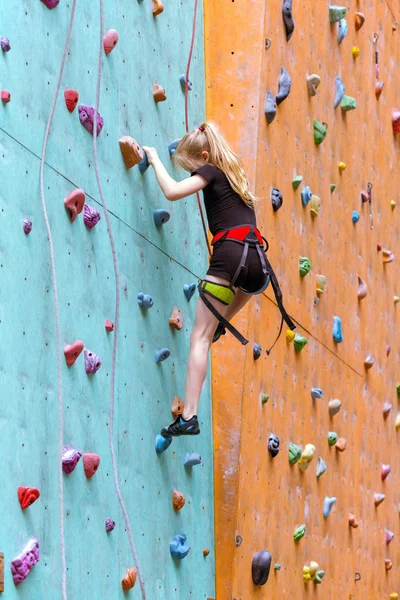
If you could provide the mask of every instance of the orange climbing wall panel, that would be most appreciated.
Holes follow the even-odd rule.
[[[394,2],[354,1],[346,3],[349,32],[339,47],[337,40],[338,25],[329,25],[328,1],[294,3],[295,32],[287,43],[281,13],[282,1],[205,0],[207,118],[217,121],[244,162],[249,179],[260,200],[257,209],[259,224],[270,243],[269,256],[282,286],[286,307],[309,344],[297,356],[283,335],[270,355],[253,362],[252,345],[256,340],[265,350],[274,339],[281,319],[271,291],[254,299],[235,321],[251,342],[243,348],[227,334],[213,349],[213,410],[215,457],[215,491],[217,600],[301,598],[383,600],[400,589],[399,458],[400,431],[396,433],[399,346],[397,330],[399,316],[392,297],[400,295],[399,258],[384,266],[377,243],[399,255],[400,181],[399,171],[400,141],[392,135],[391,110],[400,106],[400,28],[392,29],[396,18],[400,21],[400,6]],[[276,94],[281,66],[290,72],[292,83],[290,96],[278,107],[275,121],[268,126],[263,112],[266,91]],[[282,570],[272,571],[265,587],[254,587],[251,577],[251,558],[260,549],[268,549]],[[304,445],[311,442],[316,448],[314,461],[305,473],[288,463],[288,442]],[[357,110],[345,114],[333,105],[336,75],[344,81],[347,94],[357,100]],[[303,585],[302,566],[309,560],[317,561],[326,574],[321,586]],[[319,216],[314,219],[299,197],[305,184],[322,200]],[[386,84],[378,102],[375,97],[374,32],[379,33],[378,45],[381,80]],[[328,123],[328,136],[318,148],[313,141],[313,118]],[[368,205],[361,205],[360,192],[372,181],[373,230],[370,226]],[[349,440],[343,454],[327,445],[328,430]],[[335,345],[332,339],[333,315],[343,319],[343,344]],[[266,448],[271,431],[280,437],[281,453],[272,460]],[[305,78],[314,72],[322,78],[315,97],[309,98]],[[285,198],[281,209],[274,214],[270,199],[271,186],[279,188]],[[315,304],[316,274],[324,274],[328,282],[319,303]],[[312,271],[301,280],[298,269],[299,255],[311,258]],[[323,518],[324,496],[338,498],[328,519]],[[357,300],[357,275],[367,281],[368,296]],[[338,397],[343,407],[332,419],[328,414],[328,401]],[[293,529],[304,522],[308,530],[298,545],[293,542]],[[354,13],[361,10],[367,17],[361,31],[355,32]],[[327,471],[317,481],[316,466],[319,455],[326,461]],[[381,462],[391,464],[391,473],[384,483],[380,479]],[[369,352],[375,356],[375,365],[367,372],[362,363]],[[323,399],[311,401],[310,387],[323,388]],[[359,529],[348,528],[348,511],[359,518]],[[300,188],[294,192],[291,182],[295,174],[304,176]],[[385,501],[375,510],[373,493],[385,493]],[[393,403],[392,411],[385,421],[382,412],[384,402]],[[385,527],[396,535],[389,547],[385,543]],[[353,226],[352,210],[360,211],[360,222]],[[260,392],[269,394],[269,403],[261,405]],[[393,561],[393,569],[385,572],[385,557]],[[352,46],[359,46],[360,56],[353,60]],[[348,166],[340,176],[338,164],[341,160]],[[398,209],[391,210],[391,199],[397,201]],[[331,194],[330,182],[338,186]],[[355,583],[356,571],[362,578]],[[392,346],[387,358],[386,345]]]

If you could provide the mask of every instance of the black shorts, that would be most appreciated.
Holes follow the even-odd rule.
[[[213,276],[222,278],[230,282],[232,279],[240,263],[244,247],[242,244],[234,241],[224,240],[215,247],[210,261],[210,265],[207,274]],[[235,284],[235,287],[241,287],[251,293],[256,292],[262,288],[265,283],[265,277],[257,249],[253,247],[249,247],[246,267],[243,270]]]

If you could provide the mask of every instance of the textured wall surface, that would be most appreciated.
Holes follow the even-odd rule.
[[[219,123],[243,159],[252,185],[260,199],[257,209],[260,227],[270,243],[269,256],[282,285],[286,307],[309,342],[299,355],[283,336],[271,354],[253,362],[251,343],[245,348],[226,335],[213,351],[217,600],[247,600],[251,598],[305,598],[382,600],[400,588],[399,512],[399,435],[395,430],[399,355],[397,310],[392,297],[400,292],[398,259],[384,266],[376,243],[399,253],[399,208],[391,210],[391,199],[400,202],[398,166],[400,147],[392,132],[391,110],[399,104],[399,32],[391,29],[396,18],[400,19],[398,2],[346,2],[349,33],[338,47],[336,25],[329,25],[328,2],[292,2],[296,27],[291,40],[287,43],[281,14],[282,2],[244,2],[236,0],[205,4],[207,115]],[[265,351],[274,339],[281,319],[270,288],[235,321],[252,342],[257,341]],[[278,76],[283,65],[291,73],[292,87],[289,97],[278,107],[275,121],[268,127],[264,114],[264,98],[268,89],[276,96]],[[273,563],[280,562],[281,571],[272,571],[265,587],[255,588],[250,575],[253,553],[265,548],[271,552]],[[314,461],[305,473],[288,463],[288,442],[312,443],[316,449]],[[345,82],[346,93],[357,100],[357,110],[345,114],[333,107],[336,74]],[[302,566],[313,559],[326,571],[322,585],[303,584]],[[323,201],[319,216],[314,219],[299,197],[305,184]],[[380,33],[378,43],[381,78],[385,86],[379,101],[375,99],[374,32]],[[374,229],[370,230],[368,205],[361,205],[360,192],[369,181],[373,183],[372,202]],[[314,146],[313,119],[328,122],[328,135],[320,147]],[[348,439],[344,454],[327,445],[328,430]],[[332,316],[342,317],[344,342],[336,346],[332,339]],[[266,449],[271,431],[280,437],[281,453],[272,461]],[[270,199],[271,186],[279,187],[284,197],[283,207],[274,214]],[[314,98],[307,95],[306,76],[313,72],[322,78]],[[313,270],[303,279],[299,278],[298,256],[309,256]],[[317,273],[326,275],[327,285],[319,303],[315,305]],[[337,501],[328,519],[322,518],[324,496],[337,496]],[[357,275],[366,281],[369,293],[364,300],[357,300]],[[342,401],[341,411],[330,419],[327,402],[335,397]],[[296,546],[293,540],[294,528],[305,522],[308,532]],[[366,18],[362,30],[355,32],[354,13],[362,10]],[[318,455],[327,463],[327,472],[317,481],[316,466]],[[368,373],[364,370],[364,358],[372,351],[376,363]],[[324,398],[312,402],[309,388],[322,387]],[[359,518],[359,529],[348,528],[348,511]],[[391,475],[381,482],[381,463],[391,464]],[[301,174],[304,181],[297,191],[292,190],[292,177]],[[384,503],[374,509],[374,492],[385,493]],[[393,543],[385,545],[385,527],[396,534]],[[384,401],[394,406],[385,422],[382,412]],[[352,210],[360,211],[360,221],[353,226]],[[261,405],[260,392],[269,394],[269,403]],[[393,561],[393,570],[385,571],[385,557]],[[345,161],[347,168],[340,176],[337,163]],[[352,46],[359,46],[360,56],[353,60]],[[237,534],[243,539],[239,548],[234,544]],[[269,49],[264,48],[267,37],[272,42]],[[333,195],[330,191],[331,182],[337,186]],[[357,570],[362,580],[353,581]],[[392,346],[387,358],[385,346]]]
[[[122,135],[130,135],[141,143],[155,146],[168,166],[167,144],[184,132],[184,98],[178,78],[186,67],[194,9],[184,3],[166,3],[164,12],[154,19],[150,2],[123,1],[105,3],[105,29],[117,28],[121,40],[112,54],[104,58],[100,108],[105,124],[98,141],[99,165],[117,248],[121,280],[120,340],[117,357],[115,442],[121,487],[127,508],[149,599],[214,597],[213,474],[209,380],[205,388],[201,417],[202,435],[198,440],[176,440],[167,453],[158,458],[154,450],[155,434],[171,420],[170,406],[174,395],[184,396],[184,377],[196,299],[187,304],[182,286],[196,279],[206,267],[206,251],[195,197],[171,205],[162,197],[151,169],[142,177],[137,167],[127,172],[117,142]],[[1,549],[5,554],[5,599],[61,599],[61,564],[57,470],[58,460],[57,367],[54,312],[47,237],[40,203],[39,172],[43,137],[55,89],[72,3],[64,0],[51,12],[41,1],[0,2],[1,35],[9,37],[12,51],[0,54],[1,87],[12,93],[11,103],[0,106],[0,202],[1,238],[0,246],[1,416]],[[69,53],[49,141],[45,171],[45,193],[54,242],[60,306],[62,345],[80,339],[104,361],[96,376],[86,376],[82,355],[70,370],[63,359],[64,430],[63,441],[84,452],[97,452],[101,457],[100,468],[92,480],[86,480],[81,460],[76,471],[64,479],[65,527],[69,599],[124,598],[120,582],[133,561],[114,487],[108,437],[112,336],[104,330],[104,320],[114,318],[115,288],[111,251],[94,172],[92,137],[79,123],[78,112],[67,113],[62,92],[67,88],[77,88],[81,102],[94,105],[99,41],[99,3],[79,0]],[[204,90],[202,13],[199,8],[198,31],[191,73],[195,86],[190,95],[190,123],[197,123],[204,116]],[[17,590],[13,585],[9,565],[32,534],[39,537],[41,560]],[[76,186],[85,189],[88,203],[98,207],[103,217],[93,231],[85,228],[81,214],[72,224],[62,202]],[[174,563],[169,552],[169,539],[183,531],[192,550],[181,564]],[[42,497],[23,513],[17,499],[17,486],[38,486]],[[167,321],[175,304],[182,309],[186,325],[181,332],[172,332]],[[172,218],[159,232],[153,224],[152,210],[166,207]],[[155,306],[144,315],[137,306],[137,292],[152,293]],[[187,452],[198,451],[203,457],[203,464],[187,472],[182,464]],[[186,507],[175,515],[170,494],[175,486],[186,495]],[[156,81],[167,88],[168,102],[156,105],[151,94]],[[154,350],[168,345],[172,357],[156,366]],[[107,516],[117,521],[116,529],[107,536],[103,524]],[[30,217],[34,228],[29,236],[23,235],[22,218]],[[139,583],[128,596],[140,598]],[[211,555],[203,559],[203,547],[210,547]]]

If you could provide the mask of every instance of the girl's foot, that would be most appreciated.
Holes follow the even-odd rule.
[[[219,340],[219,339],[221,336],[226,334],[226,330],[224,326],[220,323],[219,323],[214,334],[213,338],[212,343],[214,343]]]
[[[188,420],[186,420],[180,415],[178,415],[174,422],[166,428],[162,428],[161,435],[165,438],[175,437],[183,435],[198,435],[200,432],[200,430],[197,416],[195,415]]]

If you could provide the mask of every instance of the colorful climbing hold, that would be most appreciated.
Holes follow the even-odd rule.
[[[78,106],[79,118],[81,123],[86,130],[93,135],[95,109],[91,106],[82,104]],[[97,138],[100,134],[104,124],[104,120],[102,116],[98,112],[97,117]]]
[[[190,454],[187,454],[185,458],[184,465],[186,467],[192,467],[201,464],[201,458],[200,454],[194,452]]]
[[[348,517],[349,525],[350,526],[353,528],[357,528],[359,527],[359,523],[355,515],[351,513],[348,513]]]
[[[352,51],[352,55],[354,59],[358,58],[358,57],[360,54],[360,50],[357,46],[353,46]]]
[[[334,315],[333,320],[333,324],[332,333],[333,341],[337,344],[341,343],[343,341],[342,328],[342,322],[340,317]]]
[[[269,396],[267,394],[263,393],[261,393],[261,403],[264,404],[268,403],[269,399]]]
[[[391,560],[387,558],[386,560],[385,558],[385,570],[388,571],[392,569],[393,564]]]
[[[28,218],[24,218],[23,221],[23,229],[25,234],[27,235],[31,232],[32,228],[32,223]]]
[[[133,568],[128,568],[124,577],[121,582],[122,590],[127,591],[133,588],[136,582],[137,574],[135,569]]]
[[[347,21],[345,18],[341,19],[340,18],[338,29],[338,44],[340,45],[345,37],[346,37],[348,30],[348,25]]]
[[[0,96],[3,103],[6,104],[10,102],[11,98],[11,93],[6,90],[1,90]]]
[[[375,84],[375,93],[376,99],[379,99],[382,93],[384,85],[384,83],[380,81],[377,81]]]
[[[46,6],[49,9],[53,9],[58,5],[60,0],[41,0]]]
[[[190,548],[187,542],[186,534],[178,534],[171,540],[170,545],[170,552],[173,558],[181,560],[187,556],[190,550]]]
[[[344,171],[346,168],[346,164],[343,162],[339,162],[338,164],[338,168],[340,173]]]
[[[70,218],[71,222],[74,222],[77,216],[77,215],[81,213],[84,207],[85,201],[85,197],[86,199],[85,193],[81,188],[76,189],[68,195],[64,202],[64,206],[70,211]]]
[[[84,348],[84,344],[81,340],[76,340],[73,344],[64,346],[64,353],[68,367],[72,366],[83,350]]]
[[[271,201],[273,208],[274,212],[277,212],[282,205],[283,201],[283,199],[282,194],[279,189],[273,187],[271,190]]]
[[[323,390],[320,388],[311,388],[311,396],[313,400],[317,399],[321,399],[323,395]]]
[[[317,296],[323,295],[325,287],[326,283],[326,278],[324,275],[318,274],[317,273],[316,280],[316,290]]]
[[[394,301],[394,303],[395,305],[399,303],[400,301],[400,296],[394,295],[393,299]]]
[[[302,278],[306,276],[309,272],[311,269],[311,263],[308,257],[299,257],[299,269],[300,275]]]
[[[396,431],[399,431],[400,429],[400,413],[399,411],[396,417],[395,423],[395,427]]]
[[[110,29],[105,35],[103,39],[103,45],[106,55],[110,54],[117,44],[119,39],[118,32],[114,29]]]
[[[392,541],[394,538],[394,533],[391,531],[387,529],[385,529],[385,540],[387,545],[389,545]]]
[[[292,0],[283,0],[282,15],[285,28],[286,32],[286,39],[288,43],[293,33],[295,26],[292,11]]]
[[[288,329],[285,334],[287,342],[290,343],[294,341],[295,335],[294,331]]]
[[[299,353],[305,346],[308,342],[307,338],[304,337],[297,333],[296,333],[294,337],[294,348],[296,353]]]
[[[268,579],[270,571],[271,562],[272,558],[270,552],[266,550],[263,550],[254,554],[252,562],[252,578],[254,585],[265,585]]]
[[[20,503],[22,510],[26,509],[34,503],[40,496],[40,491],[36,488],[24,487],[20,486],[17,491],[18,495],[18,499]]]
[[[387,357],[389,356],[391,351],[391,347],[390,345],[386,345],[385,348],[386,355]],[[399,299],[400,301],[400,298]]]
[[[10,51],[11,47],[9,39],[3,36],[0,39],[0,45],[3,52],[7,52]]]
[[[183,317],[181,310],[177,307],[175,306],[169,319],[169,323],[170,327],[177,330],[181,330],[183,326],[184,322]]]
[[[374,501],[375,507],[377,507],[382,503],[385,498],[385,495],[381,493],[375,493],[374,496]]]
[[[306,80],[307,82],[307,86],[308,94],[311,98],[315,96],[317,92],[316,91],[318,87],[320,84],[321,80],[319,76],[315,74],[314,74],[307,76]]]
[[[336,433],[334,432],[328,432],[328,442],[329,446],[334,446],[338,440],[338,437]]]
[[[64,91],[64,97],[66,106],[68,111],[71,113],[74,111],[78,103],[79,99],[79,95],[77,91],[72,89],[68,89]]]
[[[334,108],[337,108],[341,101],[344,96],[345,91],[345,87],[344,83],[341,79],[340,77],[336,76],[335,81],[335,91],[334,104]]]
[[[262,353],[262,349],[261,347],[258,343],[254,343],[253,346],[253,356],[254,360],[258,360],[260,357]]]
[[[356,101],[353,97],[348,96],[344,95],[341,101],[341,107],[344,112],[347,112],[356,109],[357,106]]]
[[[281,566],[280,563],[275,563],[274,566],[274,570],[279,571],[281,570]]]
[[[15,586],[18,586],[29,574],[34,566],[40,560],[39,551],[39,542],[37,537],[31,537],[21,552],[11,562],[11,572]]]
[[[152,10],[153,16],[157,16],[163,12],[164,8],[164,6],[161,0],[152,0]]]
[[[172,442],[172,437],[168,438],[165,438],[159,434],[157,434],[155,441],[155,449],[157,454],[161,454],[166,451]]]
[[[110,533],[115,527],[115,521],[110,518],[107,518],[105,521],[105,528],[107,533]]]
[[[178,396],[174,396],[173,402],[171,408],[171,412],[175,420],[178,415],[183,413],[184,405],[183,401]]]
[[[305,472],[308,468],[315,455],[315,446],[311,444],[306,444],[306,445],[304,449],[298,462],[299,467],[302,472]]]
[[[285,67],[281,67],[280,75],[278,81],[278,93],[276,97],[276,104],[279,106],[288,96],[290,92],[291,86],[291,79],[289,74]]]
[[[112,321],[108,320],[106,320],[105,323],[105,328],[107,332],[111,332],[114,331],[114,323]]]
[[[156,362],[157,364],[166,360],[170,355],[170,350],[167,348],[163,348],[155,352],[156,360]]]
[[[375,360],[372,354],[368,354],[364,361],[364,366],[366,370],[367,370],[371,369],[375,362]]]
[[[62,458],[62,468],[64,473],[68,474],[72,473],[75,469],[82,455],[81,452],[74,449],[69,445],[65,445],[63,449]]]
[[[321,457],[318,457],[317,465],[316,474],[317,479],[319,479],[324,472],[326,471],[327,467],[326,463],[324,461]]]
[[[396,109],[393,109],[392,114],[392,123],[393,133],[395,134],[399,134],[400,132],[400,110]]]
[[[180,141],[180,138],[174,140],[168,144],[168,150],[171,157],[175,154],[177,147]]]
[[[383,415],[385,419],[389,416],[390,413],[392,408],[392,404],[388,402],[385,402],[383,408]]]
[[[92,478],[96,472],[99,466],[100,462],[100,455],[93,453],[87,453],[83,455],[83,462],[84,470],[85,474],[88,479]]]
[[[165,89],[160,85],[158,84],[154,84],[153,89],[153,97],[156,103],[166,101],[167,98]]]
[[[321,206],[321,201],[319,197],[313,194],[311,199],[310,206],[310,211],[312,216],[314,217],[318,216]]]
[[[186,87],[186,75],[185,73],[180,76],[180,82],[182,90],[185,91]],[[190,79],[189,78],[187,87],[189,91],[191,91],[193,85]]]
[[[177,490],[174,490],[172,494],[172,505],[175,512],[176,512],[182,509],[185,504],[185,497],[183,493]]]
[[[338,21],[346,16],[347,9],[344,7],[334,5],[329,7],[329,19],[331,24],[332,24]]]
[[[294,178],[292,181],[292,185],[295,190],[297,190],[301,183],[303,179],[304,178],[300,175],[299,175],[295,177]]]
[[[269,91],[266,93],[265,102],[265,108],[264,110],[268,124],[272,123],[276,115],[276,103],[274,95]]]
[[[96,207],[85,204],[84,207],[84,216],[83,218],[85,226],[89,229],[90,229],[94,228],[101,218],[100,212],[99,211]]]
[[[360,213],[359,215],[358,211],[354,210],[352,213],[352,222],[355,224],[359,221],[360,217]]]
[[[332,194],[334,192],[336,188],[336,184],[331,183],[330,186],[330,190]]]
[[[399,594],[395,592],[394,592],[390,594],[390,600],[398,600],[399,596]]]
[[[314,122],[314,141],[316,145],[320,145],[322,143],[325,138],[327,134],[327,124],[323,122],[324,123],[322,123],[315,119]]]
[[[189,302],[193,296],[195,292],[197,285],[196,283],[191,283],[189,284],[184,284],[184,293],[187,300]]]
[[[331,399],[328,405],[329,411],[330,416],[332,417],[337,414],[340,410],[341,406],[341,404],[340,400],[336,399]]]
[[[388,249],[382,249],[382,253],[383,263],[387,264],[388,263],[393,262],[395,257],[393,253]]]
[[[325,496],[324,500],[323,511],[323,515],[325,519],[328,517],[334,504],[335,502],[336,504],[336,497],[331,497]]]
[[[304,207],[308,205],[308,204],[311,200],[312,196],[312,194],[311,190],[309,186],[307,186],[302,190],[301,195],[302,204]]]
[[[396,207],[396,203],[392,198],[391,203],[391,208],[393,211]]]
[[[170,213],[164,209],[156,209],[154,210],[153,211],[153,217],[156,227],[160,227],[169,221],[170,217]]]
[[[306,526],[307,525],[303,524],[301,525],[295,529],[293,537],[295,542],[297,542],[305,535],[306,531]]]
[[[363,13],[359,12],[356,12],[355,15],[355,25],[356,31],[359,31],[363,25],[365,21],[365,17]]]
[[[381,470],[381,478],[383,482],[386,478],[387,478],[391,471],[391,466],[387,464],[382,463]]]
[[[270,433],[268,443],[268,450],[273,459],[275,457],[278,455],[280,449],[279,444],[280,444],[279,437],[272,433]]]
[[[153,299],[151,295],[140,292],[137,296],[138,304],[141,308],[146,309],[148,309],[152,307],[154,302],[153,303]]]
[[[144,156],[144,152],[138,143],[132,137],[128,136],[124,136],[120,138],[119,143],[120,148],[126,167],[129,169],[141,162]]]
[[[206,557],[210,554],[210,550],[208,548],[204,548],[203,551],[203,556]]]
[[[89,350],[89,349],[84,348],[84,356],[85,370],[87,374],[94,374],[98,371],[101,366],[102,362],[98,355]]]
[[[335,445],[335,449],[340,452],[344,452],[344,451],[346,448],[347,444],[347,440],[344,438],[338,438],[336,443]]]
[[[397,397],[400,401],[400,383],[398,386],[397,384],[396,391]]]
[[[358,299],[360,300],[365,298],[367,294],[368,291],[367,286],[364,280],[359,276],[358,277]]]
[[[289,463],[292,465],[296,464],[300,458],[302,453],[302,449],[301,446],[295,444],[291,442],[290,441],[289,448]]]

